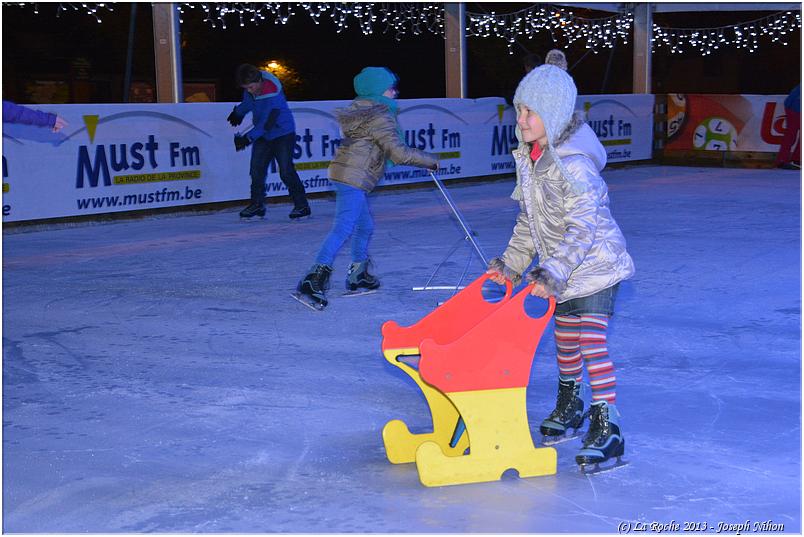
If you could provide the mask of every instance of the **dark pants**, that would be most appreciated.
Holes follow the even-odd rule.
[[[305,190],[295,169],[292,155],[295,142],[295,132],[270,140],[260,138],[253,142],[250,167],[251,187],[251,202],[263,206],[266,193],[265,183],[268,167],[272,161],[276,159],[280,177],[282,181],[287,187],[295,208],[304,208],[308,207]]]

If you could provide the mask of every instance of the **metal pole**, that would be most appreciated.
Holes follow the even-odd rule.
[[[488,266],[488,260],[477,242],[475,241],[473,232],[468,227],[451,197],[444,187],[440,180],[431,172],[430,174],[433,180],[441,192],[457,219],[464,232],[466,238],[470,243],[482,261],[484,265]]]
[[[467,98],[466,23],[465,3],[444,3],[445,37],[445,58],[446,98]]]
[[[604,94],[606,89],[613,60],[615,52],[616,46],[616,40],[614,42],[611,49],[609,58],[607,64],[606,71],[603,80],[601,88],[601,93]]]
[[[174,3],[152,3],[154,44],[156,75],[157,101],[167,103],[178,103],[183,101],[182,86],[180,32],[178,5]]]
[[[130,20],[126,61],[125,69],[123,95],[123,102],[129,102],[131,78],[132,74],[134,37],[135,37],[136,25],[137,3],[132,1],[130,12]]]
[[[649,3],[636,3],[634,7],[633,87],[633,93],[651,94],[651,40],[653,28],[652,27],[652,5]]]

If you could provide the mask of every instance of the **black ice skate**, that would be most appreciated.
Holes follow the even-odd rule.
[[[543,436],[541,441],[545,445],[554,445],[575,438],[580,435],[579,430],[583,424],[584,418],[583,410],[584,404],[580,396],[580,390],[581,384],[572,379],[568,380],[559,379],[559,384],[556,407],[541,424],[540,431]]]
[[[299,208],[294,208],[289,215],[289,218],[293,220],[303,218],[311,215],[311,210],[309,206]]]
[[[252,203],[242,210],[239,214],[240,218],[249,219],[255,216],[262,218],[266,215],[266,210],[264,206],[256,203]]]
[[[372,293],[381,286],[378,278],[368,272],[368,268],[371,263],[368,259],[362,262],[354,262],[349,266],[346,282],[346,291],[343,296],[353,296]]]
[[[329,279],[333,269],[329,266],[324,264],[314,264],[310,271],[299,283],[295,292],[291,296],[303,304],[317,311],[321,311],[327,306],[328,302],[325,295],[325,291],[328,287]]]
[[[586,474],[592,474],[613,469],[628,464],[620,458],[624,455],[625,441],[621,434],[619,424],[619,413],[614,405],[610,405],[605,401],[595,401],[590,406],[588,414],[590,423],[588,432],[583,440],[583,447],[576,457],[576,461],[580,466],[581,471]],[[613,463],[601,468],[600,464],[611,460],[612,458],[617,458]]]

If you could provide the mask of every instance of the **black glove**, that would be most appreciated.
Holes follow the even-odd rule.
[[[247,136],[243,135],[235,134],[234,137],[234,144],[237,152],[245,149],[251,142]]]
[[[243,116],[241,116],[237,113],[236,106],[227,118],[227,120],[231,125],[236,127],[240,125],[243,119]]]

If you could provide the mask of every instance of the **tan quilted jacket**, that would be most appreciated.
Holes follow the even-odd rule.
[[[434,168],[438,162],[435,156],[408,146],[401,140],[397,131],[397,121],[385,105],[369,100],[356,99],[349,107],[336,110],[335,113],[344,135],[342,142],[329,166],[328,173],[330,180],[350,185],[371,192],[385,172],[386,160],[391,159],[395,164],[410,165],[425,168]]]

